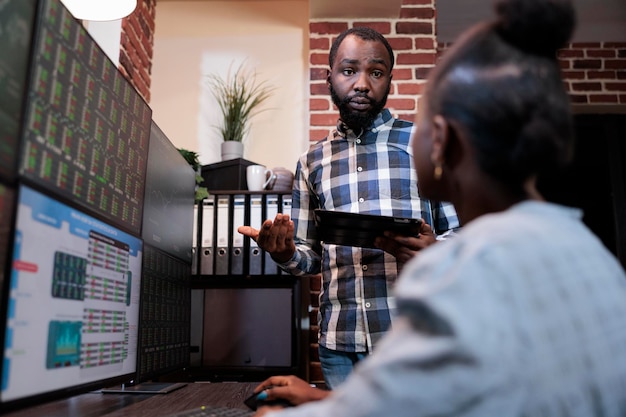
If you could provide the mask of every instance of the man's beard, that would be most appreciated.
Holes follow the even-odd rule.
[[[384,108],[390,89],[390,82],[382,100],[378,101],[368,96],[367,97],[370,101],[370,109],[365,112],[360,112],[352,110],[349,105],[350,100],[355,96],[348,96],[343,99],[340,98],[330,83],[330,92],[333,102],[337,107],[339,111],[341,120],[345,124],[355,132],[366,129],[371,125],[378,115]]]

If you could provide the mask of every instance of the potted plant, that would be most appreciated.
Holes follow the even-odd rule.
[[[257,82],[256,73],[245,69],[243,62],[234,73],[229,72],[226,78],[213,74],[208,75],[208,83],[212,93],[218,103],[223,117],[222,124],[218,128],[223,139],[221,146],[222,160],[234,159],[243,156],[243,146],[250,128],[250,119],[261,111],[258,107],[269,98],[274,89],[265,81]]]
[[[205,198],[209,197],[208,191],[206,187],[201,187],[200,185],[204,180],[200,173],[201,167],[198,153],[193,151],[188,150],[183,148],[178,148],[178,151],[192,168],[196,174],[195,179],[196,184],[195,189],[195,201],[198,202]]]

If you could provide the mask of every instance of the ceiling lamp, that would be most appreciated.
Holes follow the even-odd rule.
[[[121,19],[132,13],[135,9],[137,4],[137,0],[60,0],[74,17],[81,20],[96,21],[108,21]]]

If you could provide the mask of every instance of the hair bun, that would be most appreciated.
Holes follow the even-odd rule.
[[[576,13],[571,0],[496,0],[495,11],[498,17],[496,24],[497,29],[503,38],[515,46],[526,52],[544,56],[553,57],[558,49],[564,46],[570,39],[576,24]]]

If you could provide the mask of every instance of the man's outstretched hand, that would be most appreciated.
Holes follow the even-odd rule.
[[[292,257],[296,250],[293,238],[294,234],[294,224],[289,215],[278,213],[274,220],[268,219],[263,222],[260,231],[250,226],[238,226],[238,232],[255,240],[260,248],[270,253],[273,259],[277,262],[282,263],[288,261]]]

